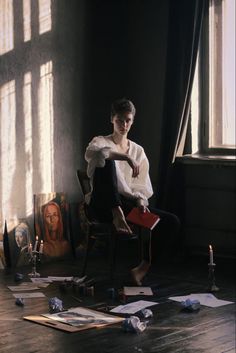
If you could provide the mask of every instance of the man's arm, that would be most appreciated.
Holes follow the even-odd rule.
[[[128,165],[129,164],[133,171],[132,177],[137,177],[139,175],[140,169],[139,165],[135,162],[136,161],[127,154],[123,153],[121,153],[110,150],[108,159],[113,160],[122,160],[127,161]]]

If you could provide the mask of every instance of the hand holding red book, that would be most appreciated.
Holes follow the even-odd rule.
[[[156,224],[160,221],[160,217],[157,215],[151,212],[145,211],[147,212],[142,212],[138,207],[134,207],[128,215],[127,214],[126,220],[137,225],[147,228],[151,230],[155,227]]]

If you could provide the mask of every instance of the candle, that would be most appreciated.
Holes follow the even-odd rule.
[[[32,255],[32,244],[30,242],[28,249],[29,254]]]
[[[213,250],[211,245],[209,245],[209,251],[210,261],[210,265],[213,265],[214,261],[213,260]]]
[[[43,240],[41,240],[40,244],[39,253],[41,253],[42,255],[43,251]]]
[[[38,243],[38,236],[36,236],[36,241],[34,247],[34,251],[37,251]]]

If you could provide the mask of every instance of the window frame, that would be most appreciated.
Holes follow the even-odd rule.
[[[209,85],[210,78],[209,65],[210,61],[209,44],[209,17],[210,13],[209,9],[211,0],[208,0],[202,26],[202,31],[199,46],[199,53],[198,51],[199,59],[198,77],[199,83],[199,128],[198,133],[199,149],[198,154],[204,155],[225,156],[236,156],[236,147],[210,147],[210,134],[209,136],[210,124],[209,102],[210,98]]]

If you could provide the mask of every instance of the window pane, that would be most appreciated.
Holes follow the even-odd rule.
[[[234,0],[213,0],[209,10],[209,148],[233,148],[235,144],[235,104],[234,100],[235,94],[235,7]]]
[[[223,134],[222,141],[223,145],[233,146],[236,142],[235,136],[236,132],[235,127],[235,0],[228,0],[223,3],[223,46],[222,50],[223,54],[223,62],[222,67],[223,75],[223,115]]]

